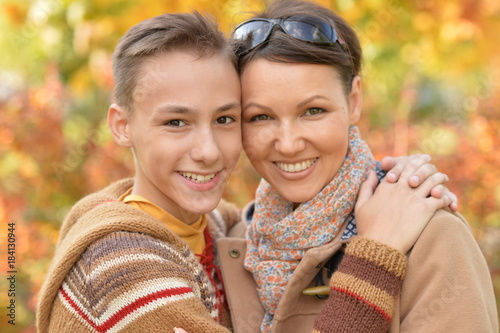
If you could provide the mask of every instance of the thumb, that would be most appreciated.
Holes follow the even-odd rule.
[[[381,162],[381,166],[382,170],[387,171],[389,171],[396,166],[397,162],[401,161],[401,157],[395,157],[387,156],[383,158]]]
[[[188,333],[187,331],[181,328],[174,328],[174,333]]]
[[[372,169],[369,173],[368,178],[362,183],[358,196],[356,205],[356,209],[362,206],[372,197],[375,190],[378,184],[378,179],[376,174]]]

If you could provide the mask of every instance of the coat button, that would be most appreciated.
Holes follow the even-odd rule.
[[[240,251],[236,249],[232,249],[228,251],[230,252],[229,253],[230,257],[235,259],[239,257],[240,255]]]

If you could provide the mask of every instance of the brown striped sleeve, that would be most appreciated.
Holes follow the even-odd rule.
[[[399,251],[386,245],[366,238],[356,236],[346,248],[346,252],[338,270],[333,275],[330,282],[330,295],[315,323],[313,332],[317,333],[334,332],[387,332],[390,322],[395,303],[399,295],[406,268],[406,256]]]
[[[128,232],[114,232],[92,244],[75,264],[65,279],[59,290],[58,296],[51,311],[49,332],[104,332],[108,333],[121,331],[138,332],[173,332],[173,327],[182,327],[191,332],[213,332],[228,333],[228,329],[216,323],[215,319],[218,315],[216,307],[211,304],[216,301],[214,296],[209,295],[209,289],[200,288],[201,275],[193,274],[195,267],[182,252],[166,243],[147,235]]]

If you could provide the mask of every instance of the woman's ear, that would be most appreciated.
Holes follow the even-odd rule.
[[[360,76],[355,76],[352,81],[351,91],[349,95],[350,119],[350,126],[355,125],[359,121],[361,114],[362,107],[363,101],[362,91],[361,80]]]
[[[108,125],[110,129],[114,139],[120,146],[128,147],[132,147],[132,142],[130,134],[130,125],[129,127],[130,119],[129,120],[130,114],[120,106],[116,104],[112,104],[108,110],[108,115],[107,119]]]

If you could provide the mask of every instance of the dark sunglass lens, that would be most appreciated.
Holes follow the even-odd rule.
[[[242,42],[243,42],[245,48],[253,48],[263,42],[266,38],[268,34],[270,29],[271,23],[264,21],[251,21],[240,26],[235,30],[233,34],[233,38]]]
[[[334,43],[336,40],[332,27],[327,23],[315,18],[309,17],[299,17],[295,16],[284,20],[283,27],[289,35],[301,40],[306,41],[318,43]]]

